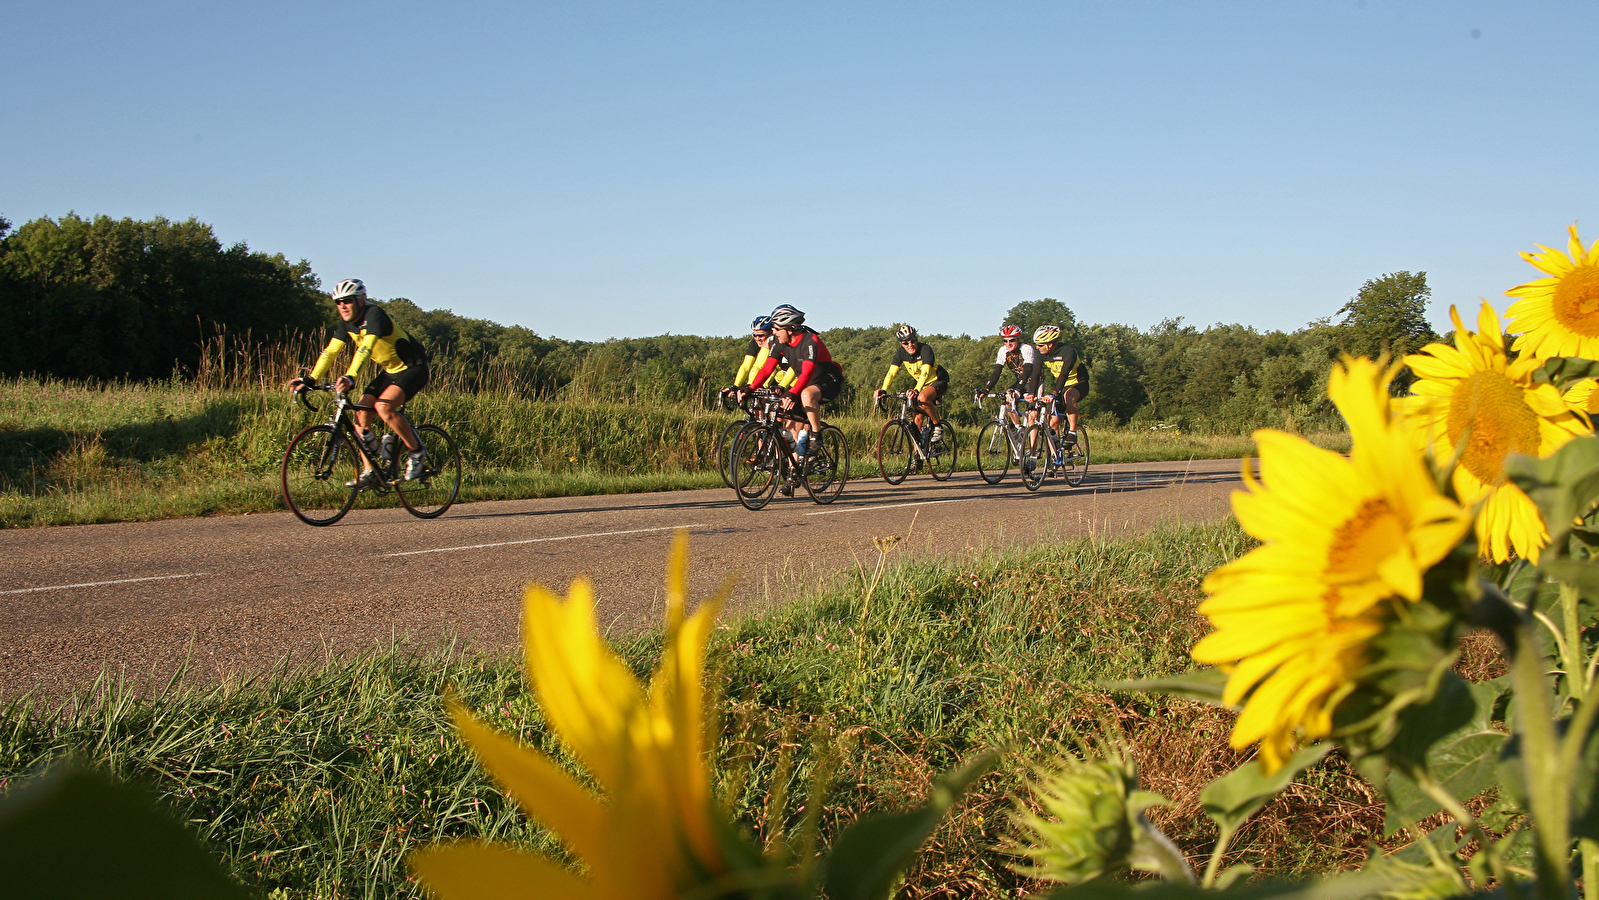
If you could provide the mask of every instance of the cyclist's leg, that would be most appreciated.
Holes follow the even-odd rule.
[[[936,410],[936,402],[943,392],[942,388],[943,382],[934,381],[927,384],[920,391],[918,395],[918,406],[935,425],[942,424]]]
[[[811,434],[819,434],[822,426],[821,414],[822,388],[815,384],[809,384],[801,392],[800,397]]]
[[[1079,386],[1072,386],[1065,391],[1062,405],[1066,414],[1069,430],[1075,433],[1078,427],[1079,411],[1077,401],[1080,394]]]
[[[381,386],[376,398],[371,404],[392,432],[397,435],[408,451],[415,451],[421,447],[420,440],[400,409],[426,385],[429,379],[428,368],[425,363],[409,367],[404,371],[391,375],[384,372],[368,389],[369,393]]]

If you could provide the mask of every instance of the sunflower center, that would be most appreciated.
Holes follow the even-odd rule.
[[[1335,529],[1328,549],[1326,574],[1367,576],[1376,571],[1378,563],[1396,548],[1403,545],[1406,536],[1403,524],[1385,497],[1365,500],[1351,516]]]
[[[1599,265],[1589,264],[1572,269],[1559,279],[1553,290],[1551,309],[1554,318],[1562,325],[1574,332],[1585,337],[1599,337]]]
[[[1540,443],[1538,416],[1526,402],[1523,389],[1502,373],[1482,370],[1462,380],[1452,393],[1448,416],[1447,433],[1452,443],[1458,448],[1463,438],[1467,443],[1459,463],[1486,485],[1498,485],[1504,481],[1503,461],[1510,452],[1537,453]]]

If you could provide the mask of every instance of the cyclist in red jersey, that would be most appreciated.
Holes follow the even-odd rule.
[[[761,385],[782,360],[797,374],[782,402],[785,410],[792,410],[798,403],[805,411],[805,422],[794,421],[789,424],[790,433],[794,435],[797,447],[807,450],[806,431],[813,436],[821,431],[821,404],[836,398],[843,387],[844,377],[840,366],[832,360],[829,352],[814,330],[804,325],[805,314],[793,306],[783,305],[773,310],[771,316],[775,340],[770,357],[751,381]],[[741,402],[749,389],[741,388],[738,395]]]

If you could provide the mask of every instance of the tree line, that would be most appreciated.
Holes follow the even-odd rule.
[[[319,335],[332,321],[332,307],[309,263],[220,242],[204,222],[67,217],[39,218],[14,229],[0,216],[0,372],[92,379],[164,379],[195,369],[203,342],[224,330],[265,343]],[[1370,279],[1336,312],[1292,332],[1264,331],[1238,324],[1195,325],[1171,318],[1145,331],[1130,325],[1082,323],[1064,303],[1048,298],[1016,304],[1002,320],[1027,332],[1046,322],[1057,324],[1091,369],[1091,391],[1083,406],[1091,421],[1236,431],[1265,426],[1301,430],[1340,426],[1324,392],[1326,376],[1338,354],[1404,354],[1438,338],[1426,322],[1427,273],[1400,271]],[[591,342],[560,339],[395,298],[383,302],[397,322],[424,342],[464,389],[495,389],[582,400],[709,405],[738,368],[747,338],[673,335]],[[822,329],[821,336],[847,374],[843,406],[864,409],[895,351],[894,322],[875,327]],[[951,375],[950,408],[958,419],[976,420],[969,394],[989,378],[997,337],[929,333],[927,323],[914,322]]]

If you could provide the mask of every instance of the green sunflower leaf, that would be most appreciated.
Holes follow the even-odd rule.
[[[15,788],[0,803],[0,872],[4,872],[4,894],[9,897],[95,898],[149,898],[153,900],[242,900],[251,894],[231,879],[188,830],[158,809],[145,791],[74,764],[63,764]]]
[[[923,842],[934,832],[950,807],[967,788],[996,765],[998,754],[988,751],[961,768],[938,779],[927,803],[919,809],[901,813],[870,815],[856,822],[841,834],[824,864],[824,894],[830,900],[884,900],[892,895],[896,881]]]
[[[1532,373],[1532,377],[1535,382],[1552,384],[1563,392],[1577,382],[1587,378],[1599,378],[1599,362],[1578,357],[1551,357],[1544,360],[1541,366]]]
[[[1268,775],[1256,762],[1251,762],[1209,783],[1201,792],[1200,799],[1204,813],[1226,832],[1235,831],[1267,802],[1287,787],[1305,770],[1321,761],[1332,748],[1331,743],[1320,743],[1297,751],[1278,771]]]
[[[1043,896],[1051,900],[1358,900],[1381,895],[1394,880],[1384,875],[1355,874],[1321,880],[1296,882],[1266,881],[1235,884],[1221,890],[1207,890],[1194,885],[1169,882],[1132,884],[1103,877],[1081,885],[1058,889]]]
[[[1171,677],[1102,682],[1101,686],[1108,690],[1119,691],[1160,693],[1222,706],[1222,697],[1228,675],[1215,667],[1205,667]]]
[[[1599,504],[1599,437],[1589,436],[1570,440],[1552,455],[1543,459],[1521,454],[1507,456],[1505,467],[1506,476],[1536,503],[1550,532],[1550,549],[1557,550],[1565,547],[1566,539],[1577,520]]]
[[[1387,801],[1384,836],[1442,810],[1441,806],[1425,794],[1403,770],[1418,763],[1451,795],[1464,801],[1498,784],[1500,755],[1509,736],[1493,726],[1492,717],[1497,703],[1509,687],[1501,680],[1470,684],[1452,675],[1445,679],[1432,703],[1407,709],[1402,716],[1403,724],[1400,734],[1384,753],[1395,765],[1386,782]]]

